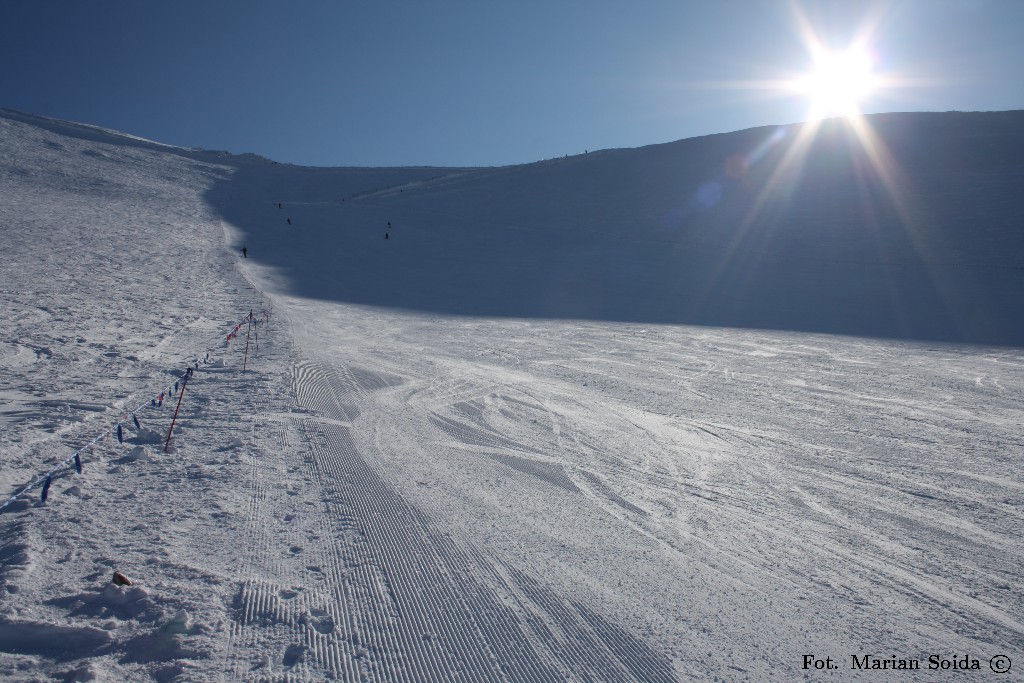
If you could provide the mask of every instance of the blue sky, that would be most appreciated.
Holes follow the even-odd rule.
[[[841,51],[870,25],[868,44],[877,74],[887,74],[892,85],[861,100],[862,112],[1024,109],[1024,0],[905,0],[901,2],[730,0],[658,2],[436,0],[401,2],[391,1],[177,0],[173,2],[37,0],[0,3],[0,106],[107,127],[172,144],[263,154],[276,160],[311,165],[504,165],[612,147],[630,147],[808,118],[807,97],[778,85],[813,68],[797,16],[830,48]]]

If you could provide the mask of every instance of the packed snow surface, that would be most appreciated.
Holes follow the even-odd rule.
[[[169,147],[104,130],[3,111],[0,115],[0,492],[3,500],[101,433],[82,464],[56,473],[44,503],[37,488],[0,513],[0,678],[13,681],[587,681],[994,680],[998,654],[1024,667],[1024,428],[1024,354],[1021,113],[871,116],[879,137],[874,154],[857,150],[849,133],[826,127],[795,166],[800,128],[761,129],[634,150],[615,150],[509,168],[308,169],[248,156]],[[905,674],[856,668],[871,661],[921,664]],[[952,667],[978,663],[979,670],[928,669],[932,656]],[[171,386],[189,364],[196,369],[184,390]],[[167,452],[163,446],[178,400],[181,406]]]

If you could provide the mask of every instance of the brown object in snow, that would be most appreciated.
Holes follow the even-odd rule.
[[[120,586],[129,586],[133,585],[133,582],[120,572],[116,570],[113,575],[113,584]]]

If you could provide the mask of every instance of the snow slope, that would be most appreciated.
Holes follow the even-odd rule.
[[[974,657],[983,670],[944,674],[990,681],[989,658],[1024,653],[1022,578],[1024,355],[1020,352],[1019,207],[1008,190],[1019,183],[1020,113],[874,117],[901,171],[901,201],[889,200],[841,131],[825,131],[792,193],[761,194],[798,132],[754,131],[498,169],[305,169],[253,157],[166,147],[90,128],[3,111],[0,117],[0,229],[1,493],[13,490],[103,430],[110,436],[86,453],[84,471],[56,477],[45,505],[21,500],[0,515],[0,674],[7,680],[675,681],[680,680],[890,680],[894,673],[851,670],[851,656],[918,658],[925,670],[898,676],[928,681],[928,655]],[[127,420],[125,445],[108,431],[128,407],[143,403],[197,357],[203,360],[186,389],[170,455],[161,451],[172,405],[139,411],[143,434]],[[244,340],[223,338],[251,308],[259,321],[243,374]],[[838,663],[834,673],[802,669],[807,653]],[[913,211],[945,217],[923,233]],[[138,582],[129,588],[110,585],[115,569]]]

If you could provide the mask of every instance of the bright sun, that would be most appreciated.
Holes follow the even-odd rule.
[[[821,53],[815,56],[815,68],[813,72],[793,82],[793,88],[809,97],[811,102],[811,118],[815,119],[830,116],[853,116],[860,113],[859,102],[876,86],[872,71],[872,60],[865,50],[853,48],[844,53]]]

